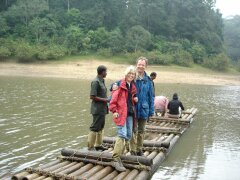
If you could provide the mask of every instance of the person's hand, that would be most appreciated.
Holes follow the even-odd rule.
[[[118,87],[117,83],[114,83],[112,86],[112,90],[114,91],[118,89]]]
[[[109,103],[110,102],[110,98],[106,98],[106,102]]]
[[[138,97],[134,97],[134,102],[137,103],[138,101]]]
[[[113,114],[113,118],[116,118],[120,115],[116,112],[114,113]]]

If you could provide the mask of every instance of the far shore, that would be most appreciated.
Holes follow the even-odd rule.
[[[117,80],[123,78],[125,69],[129,65],[125,64],[117,64],[106,61],[92,60],[83,60],[79,61],[76,61],[60,63],[29,64],[22,64],[11,62],[0,62],[0,76],[12,76],[35,77],[44,77],[67,78],[73,78],[80,79],[89,80],[93,79],[96,75],[96,70],[97,66],[102,64],[108,67],[108,71],[107,80]],[[211,73],[197,72],[193,72],[189,70],[185,70],[175,71],[170,68],[163,66],[147,66],[147,73],[149,74],[153,71],[157,72],[157,78],[154,83],[167,83],[190,84],[215,85],[227,85],[240,86],[240,75],[232,75],[221,73]]]

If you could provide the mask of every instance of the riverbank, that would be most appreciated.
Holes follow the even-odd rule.
[[[96,75],[96,70],[97,66],[103,64],[107,66],[108,70],[107,80],[117,80],[123,77],[124,71],[128,64],[118,64],[106,61],[92,60],[82,60],[78,61],[78,60],[60,63],[49,62],[41,64],[21,64],[13,62],[0,62],[0,76],[13,76],[36,77],[43,77],[66,78],[75,78],[80,79],[89,80],[93,79]],[[155,82],[158,83],[168,83],[191,84],[218,85],[233,85],[240,86],[240,74],[219,73],[214,71],[201,69],[202,70],[197,70],[193,68],[178,67],[164,66],[149,66],[147,69],[148,74],[153,71],[157,72],[158,76]]]

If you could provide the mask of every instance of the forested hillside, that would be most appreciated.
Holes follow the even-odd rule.
[[[229,55],[234,62],[235,63],[240,63],[239,60],[240,62],[240,16],[238,15],[239,16],[235,16],[229,19],[225,19],[224,22],[224,39],[226,46],[228,55]]]
[[[64,56],[69,55],[98,53],[106,56],[119,55],[123,55],[129,58],[140,55],[146,55],[152,64],[160,64],[167,65],[173,63],[184,66],[190,66],[194,63],[202,64],[207,67],[219,70],[224,70],[228,67],[229,59],[225,52],[223,37],[223,20],[220,13],[215,8],[215,0],[97,0],[0,0],[0,59],[7,59],[15,56],[21,62],[40,60],[58,59]]]

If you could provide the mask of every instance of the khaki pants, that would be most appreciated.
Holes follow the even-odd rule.
[[[130,141],[130,150],[135,152],[140,151],[142,150],[144,138],[145,130],[145,126],[147,121],[143,119],[138,119],[137,124],[137,132],[135,133],[133,133],[133,135]]]
[[[115,160],[119,159],[120,155],[122,155],[125,149],[125,141],[124,139],[120,137],[116,137],[116,139],[113,152],[113,156],[112,156],[114,160]]]

